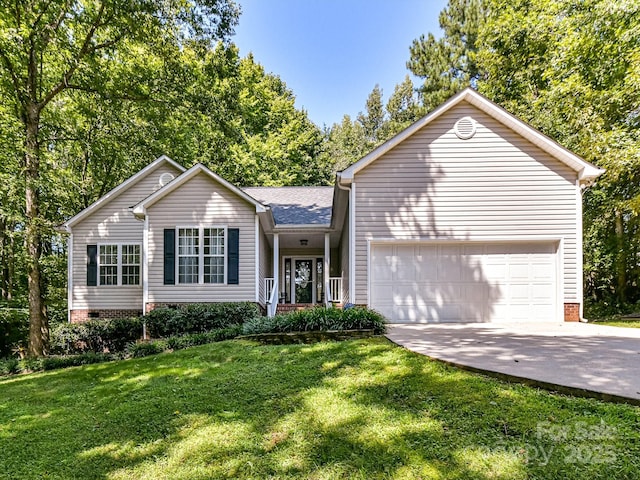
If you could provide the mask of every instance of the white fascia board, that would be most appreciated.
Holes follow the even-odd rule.
[[[586,161],[516,117],[501,107],[480,94],[471,88],[467,88],[452,97],[446,102],[418,121],[404,130],[343,171],[339,173],[339,181],[345,185],[350,184],[355,174],[424,127],[462,101],[466,101],[531,142],[577,172],[580,180],[588,180],[595,179],[605,171]]]
[[[92,204],[65,222],[62,227],[69,232],[71,227],[101,207],[105,205],[125,191],[142,177],[154,170],[162,163],[168,163],[177,169],[181,172],[187,171],[183,166],[174,161],[166,155],[162,155],[148,165],[100,198]]]
[[[178,188],[192,178],[201,173],[203,173],[249,203],[255,206],[256,213],[266,213],[268,208],[240,189],[213,172],[203,165],[198,163],[185,172],[177,178],[172,181],[152,194],[133,207],[132,212],[138,217],[143,219],[146,214],[146,209],[171,192]]]
[[[490,100],[471,89],[464,90],[465,95],[464,99],[501,123],[514,131],[540,148],[571,168],[578,173],[578,178],[587,180],[596,178],[605,171],[599,168],[583,159],[558,143],[554,140],[532,127]]]
[[[330,224],[287,224],[283,225],[276,225],[272,232],[284,233],[303,232],[311,233],[314,232],[324,233],[332,229]]]

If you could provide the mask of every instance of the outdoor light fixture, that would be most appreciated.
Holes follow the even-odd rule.
[[[307,246],[308,242],[308,240],[306,239],[301,239],[300,241],[300,245],[303,246]]]

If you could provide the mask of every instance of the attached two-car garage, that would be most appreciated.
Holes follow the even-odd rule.
[[[558,242],[536,242],[488,243],[466,242],[426,243],[396,243],[372,243],[370,253],[369,283],[370,305],[395,323],[416,322],[497,322],[558,321]]]

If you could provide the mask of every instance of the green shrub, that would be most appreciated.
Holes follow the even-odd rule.
[[[10,375],[19,373],[21,371],[20,362],[15,358],[8,358],[0,361],[0,375]]]
[[[121,319],[110,319],[92,320],[79,324],[72,324],[66,323],[55,325],[51,331],[51,353],[62,355],[79,354],[88,352],[101,353],[108,352],[112,353],[124,351],[129,343],[134,342],[142,337],[142,320],[138,318],[125,318]]]
[[[209,332],[215,330],[222,329],[241,324],[249,320],[259,317],[260,313],[258,306],[250,302],[226,302],[224,303],[198,304],[189,304],[174,308],[163,307],[154,309],[144,318],[146,323],[148,335],[154,338],[163,338],[178,335]]]
[[[29,320],[27,309],[13,308],[0,308],[0,358],[12,356],[15,350],[22,349],[26,349],[28,340]]]
[[[246,322],[243,326],[243,334],[278,333],[301,331],[317,331],[338,330],[371,329],[377,334],[384,333],[386,329],[386,325],[384,317],[376,311],[364,308],[354,308],[343,310],[335,308],[316,307],[312,309],[298,311],[287,314],[270,317],[261,317]]]
[[[166,341],[160,340],[155,340],[153,341],[137,343],[132,343],[128,345],[126,350],[128,355],[134,358],[139,358],[157,354],[162,353],[168,348]]]
[[[79,355],[65,356],[53,356],[45,357],[40,360],[41,369],[45,371],[69,367],[101,363],[119,358],[113,355],[104,353],[87,352]]]

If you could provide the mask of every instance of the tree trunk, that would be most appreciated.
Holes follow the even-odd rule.
[[[45,305],[42,294],[42,282],[40,261],[42,252],[41,247],[41,221],[39,213],[39,183],[40,155],[38,135],[40,116],[40,109],[37,104],[28,103],[25,114],[25,180],[26,212],[25,245],[28,255],[27,259],[29,314],[30,323],[29,334],[29,356],[40,357],[48,353],[49,329]]]
[[[7,229],[7,225],[4,219],[0,217],[0,292],[2,300],[8,300],[8,296],[9,292],[7,279],[8,275],[8,260],[7,237],[6,233]]]
[[[626,251],[627,247],[625,243],[623,217],[621,212],[616,211],[615,218],[616,255],[615,259],[616,275],[616,294],[621,304],[627,303],[627,297],[626,293],[627,287],[627,273],[626,269],[627,265],[626,258]]]

